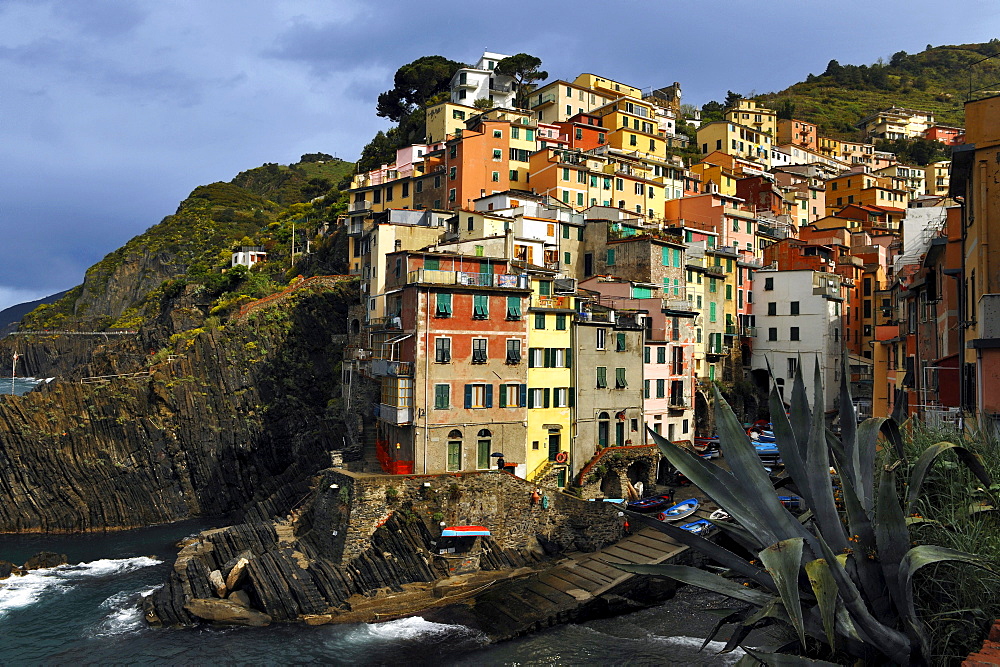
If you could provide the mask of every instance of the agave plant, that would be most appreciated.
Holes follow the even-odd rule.
[[[914,603],[913,574],[926,565],[948,560],[983,565],[971,554],[931,545],[913,546],[897,486],[897,469],[904,460],[901,435],[894,419],[874,418],[858,424],[844,367],[839,396],[839,437],[826,428],[821,372],[816,363],[813,406],[810,410],[800,369],[795,375],[788,415],[774,383],[768,396],[773,428],[787,476],[785,482],[796,489],[808,511],[794,516],[778,499],[774,482],[762,465],[739,420],[716,389],[716,421],[727,469],[701,458],[649,431],[665,457],[732,517],[714,524],[751,555],[744,557],[709,540],[646,515],[630,513],[632,519],[651,526],[692,547],[726,568],[723,575],[682,565],[615,565],[630,572],[668,577],[715,592],[750,605],[723,618],[705,641],[706,645],[727,622],[737,624],[724,652],[734,649],[755,628],[773,623],[786,624],[796,633],[800,654],[824,645],[827,656],[874,663],[921,664],[930,656],[930,645]],[[988,487],[990,478],[979,460],[969,451],[948,442],[929,447],[913,468],[907,492],[909,504],[914,504],[923,478],[936,456],[951,449]],[[876,454],[881,435],[894,462],[879,471],[876,485]],[[755,660],[781,665],[788,656],[747,651]],[[842,505],[838,507],[835,489],[838,484]]]

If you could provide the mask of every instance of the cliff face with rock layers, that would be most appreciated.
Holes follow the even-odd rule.
[[[278,308],[261,310],[242,322],[208,330],[194,329],[175,342],[177,356],[152,366],[137,363],[144,356],[142,339],[102,344],[102,351],[89,357],[90,372],[149,370],[149,375],[94,384],[58,380],[22,397],[0,396],[0,532],[64,532],[124,529],[200,516],[219,516],[242,511],[249,516],[266,517],[286,511],[308,491],[308,476],[330,464],[329,451],[343,449],[345,430],[339,406],[339,364],[348,304],[354,297],[354,288],[348,283],[333,289],[305,290]]]

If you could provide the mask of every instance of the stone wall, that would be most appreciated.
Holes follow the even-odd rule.
[[[609,447],[600,451],[582,471],[580,480],[581,498],[627,498],[627,485],[642,482],[645,492],[651,490],[656,482],[657,472],[661,456],[659,450],[654,446],[628,446],[624,447]]]

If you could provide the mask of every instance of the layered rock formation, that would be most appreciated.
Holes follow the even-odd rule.
[[[338,406],[340,352],[348,302],[353,299],[353,288],[306,290],[278,309],[264,310],[243,322],[212,330],[195,330],[176,342],[178,358],[149,367],[142,340],[104,344],[101,354],[89,356],[90,372],[151,368],[148,377],[93,384],[57,381],[23,397],[0,396],[0,532],[59,532],[129,528],[199,516],[217,516],[246,509],[254,516],[267,517],[285,511],[307,492],[307,476],[328,465],[330,451],[342,449],[344,429]]]

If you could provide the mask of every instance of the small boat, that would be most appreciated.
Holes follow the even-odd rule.
[[[714,510],[708,519],[719,521],[727,521],[732,519],[729,513],[722,509]]]
[[[683,525],[681,528],[695,534],[703,534],[708,532],[715,526],[706,519],[699,519],[697,521]]]
[[[482,526],[450,526],[442,529],[441,537],[469,537],[490,536],[490,530]]]
[[[802,500],[799,496],[788,495],[786,496],[779,496],[779,502],[786,507],[790,509],[800,509],[802,505]]]
[[[660,495],[643,498],[639,500],[627,503],[627,508],[633,511],[643,513],[651,513],[660,511],[669,506],[672,501],[669,495]]]
[[[699,501],[695,498],[691,498],[680,502],[658,514],[657,519],[661,521],[675,521],[686,518],[694,513],[699,508]]]
[[[617,505],[626,505],[626,500],[622,498],[600,498],[598,499],[592,498],[588,501],[595,502],[600,502],[609,503]]]

